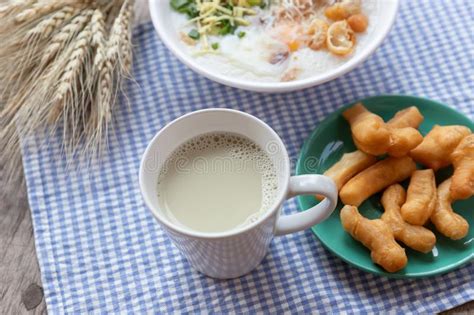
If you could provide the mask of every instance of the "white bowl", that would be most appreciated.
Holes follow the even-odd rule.
[[[287,82],[267,82],[255,81],[228,76],[221,74],[214,70],[199,64],[195,59],[184,50],[176,31],[173,27],[171,9],[169,0],[149,0],[149,6],[151,18],[155,28],[162,41],[172,52],[176,57],[193,70],[207,78],[225,85],[243,89],[261,92],[285,92],[299,90],[321,84],[334,79],[350,71],[363,62],[380,46],[384,39],[388,34],[395,20],[399,5],[399,0],[378,0],[378,14],[376,24],[372,29],[370,36],[370,40],[363,45],[358,46],[355,54],[349,57],[347,61],[328,71],[303,79]]]

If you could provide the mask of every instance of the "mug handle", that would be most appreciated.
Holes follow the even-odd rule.
[[[336,207],[338,200],[338,192],[333,180],[327,176],[311,174],[312,175],[305,175],[293,176],[290,178],[289,187],[287,198],[291,198],[297,195],[322,195],[326,198],[314,207],[296,214],[281,216],[277,219],[274,235],[279,236],[300,231],[306,229],[323,221],[329,217]]]

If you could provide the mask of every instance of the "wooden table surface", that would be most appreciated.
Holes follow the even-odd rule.
[[[4,164],[0,162],[0,185],[2,189],[0,195],[0,314],[42,314],[47,312],[42,291],[40,273],[35,250],[35,244],[24,178],[22,173],[14,182],[7,183],[4,178]],[[446,314],[474,313],[474,303],[472,301],[444,313]]]

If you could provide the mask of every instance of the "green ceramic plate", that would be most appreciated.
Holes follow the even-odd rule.
[[[369,251],[344,231],[340,223],[339,212],[342,207],[341,201],[332,215],[324,222],[312,228],[313,232],[327,248],[346,262],[368,272],[396,278],[411,278],[431,276],[447,272],[474,259],[474,197],[467,200],[455,202],[453,208],[468,221],[471,227],[468,234],[464,239],[453,241],[435,232],[437,239],[436,247],[431,253],[423,254],[407,248],[408,264],[402,271],[390,274],[386,272],[371,261]],[[297,163],[296,174],[322,173],[339,160],[343,153],[355,150],[352,140],[349,126],[340,113],[353,103],[341,108],[330,115],[323,121],[304,143]],[[458,112],[438,102],[418,97],[389,95],[372,97],[361,100],[368,109],[387,120],[400,110],[413,105],[417,106],[425,118],[419,129],[424,135],[436,124],[445,125],[458,124],[467,126],[474,130],[474,125],[471,120]],[[383,212],[380,202],[381,194],[376,194],[363,203],[359,209],[362,214],[369,218],[378,218]],[[298,201],[300,209],[305,210],[317,204],[315,198],[311,196],[299,196]],[[437,172],[437,183],[451,175],[453,169],[445,169]],[[433,231],[433,226],[427,226]]]

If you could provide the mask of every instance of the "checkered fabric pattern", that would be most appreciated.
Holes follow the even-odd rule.
[[[324,117],[343,104],[371,95],[394,93],[424,96],[449,104],[470,117],[474,117],[473,1],[451,1],[403,1],[395,27],[381,48],[364,64],[341,78],[317,87],[293,93],[273,95],[242,91],[214,83],[188,70],[162,45],[150,23],[143,24],[135,29],[135,82],[127,86],[130,108],[121,100],[114,123],[115,132],[110,141],[110,149],[98,166],[68,171],[66,163],[60,156],[59,140],[53,138],[47,146],[33,139],[24,145],[23,156],[37,249],[48,310],[52,313],[283,313],[364,313],[368,312],[429,313],[441,311],[474,299],[474,266],[472,262],[462,268],[444,275],[422,280],[393,280],[365,273],[344,263],[325,249],[309,230],[274,239],[266,258],[254,272],[235,280],[221,281],[210,279],[194,271],[171,243],[142,202],[138,185],[138,169],[141,156],[147,144],[158,130],[173,119],[187,112],[208,107],[229,107],[245,111],[262,119],[275,129],[284,140],[292,159],[296,157],[304,139]],[[289,201],[284,208],[285,214],[297,211],[295,201]]]

